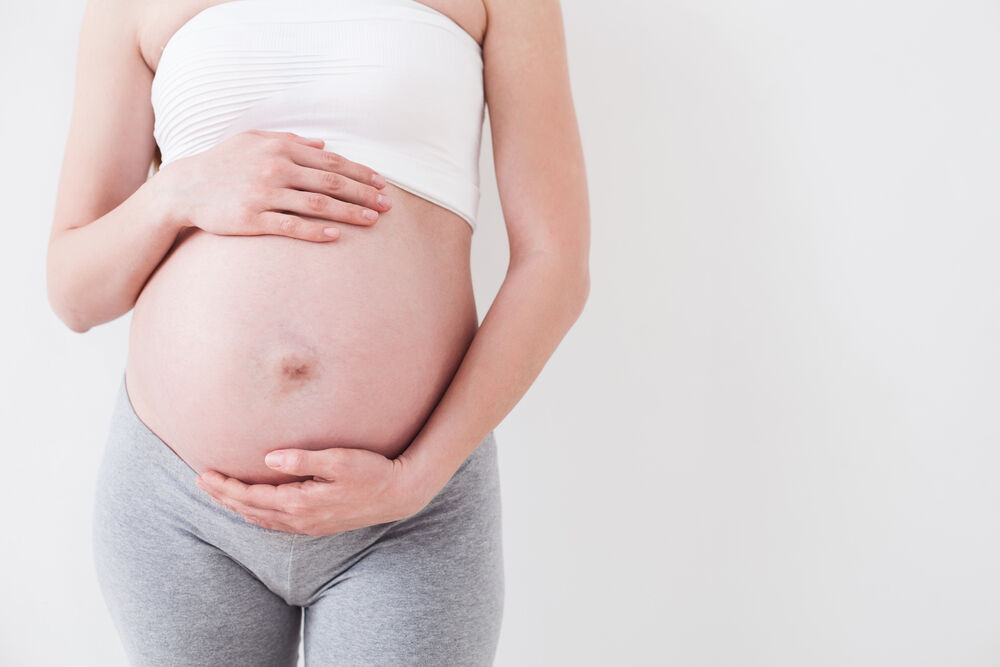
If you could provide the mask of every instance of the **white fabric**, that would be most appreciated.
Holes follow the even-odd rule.
[[[474,231],[479,201],[479,155],[485,108],[482,80],[483,66],[481,46],[448,16],[415,0],[230,0],[201,10],[175,32],[164,47],[152,84],[151,101],[155,115],[154,136],[160,148],[163,164],[204,151],[225,138],[248,129],[286,131],[327,140],[325,148],[373,168],[392,183],[460,215]]]

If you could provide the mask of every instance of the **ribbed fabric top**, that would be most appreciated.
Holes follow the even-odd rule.
[[[152,83],[151,100],[155,116],[154,133],[164,164],[204,151],[230,136],[249,129],[284,131],[326,139],[325,148],[376,170],[391,183],[458,214],[475,230],[479,199],[479,157],[485,108],[484,104],[482,51],[476,40],[446,15],[415,0],[228,0],[201,10],[172,35],[163,49]]]

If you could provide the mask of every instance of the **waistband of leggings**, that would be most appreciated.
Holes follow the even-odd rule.
[[[120,428],[123,421],[137,437],[129,438],[129,447],[135,447],[140,449],[143,456],[148,456],[168,470],[176,478],[187,481],[197,478],[198,473],[159,437],[137,414],[128,394],[125,371],[123,371],[119,385],[114,420],[115,425]]]

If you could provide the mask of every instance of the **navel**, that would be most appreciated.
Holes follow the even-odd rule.
[[[311,379],[315,372],[315,360],[309,356],[296,352],[282,352],[278,357],[276,361],[276,371],[279,378],[297,382],[302,382]]]

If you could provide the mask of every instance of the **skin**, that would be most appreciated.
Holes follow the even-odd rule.
[[[263,527],[321,536],[411,516],[433,499],[475,447],[496,427],[526,392],[584,307],[589,291],[589,207],[582,149],[571,96],[561,13],[556,0],[457,0],[427,5],[449,15],[474,36],[476,15],[485,17],[482,34],[485,91],[490,113],[497,181],[510,245],[510,262],[505,279],[440,400],[408,446],[394,457],[357,447],[275,449],[284,461],[272,469],[308,479],[278,484],[248,484],[235,477],[205,470],[198,484],[221,503]],[[73,289],[50,270],[50,302],[76,331],[118,310],[125,313],[144,282],[143,269],[172,244],[172,214],[154,215],[142,243],[126,227],[128,216],[157,210],[176,211],[166,188],[145,188],[144,151],[136,150],[130,157],[108,160],[107,168],[132,175],[116,182],[118,200],[113,194],[88,212],[105,216],[86,227],[99,223],[119,234],[117,245],[109,250],[95,232],[91,251],[131,253],[133,274],[106,277],[117,281],[116,287],[75,312],[68,306]],[[116,143],[151,148],[150,124],[135,123]],[[100,271],[81,259],[66,276]],[[50,266],[64,266],[71,261],[50,246]],[[119,217],[107,215],[108,203],[118,203]],[[86,252],[86,239],[73,246],[76,253]],[[81,219],[94,219],[73,209]],[[134,95],[149,95],[139,87]]]

